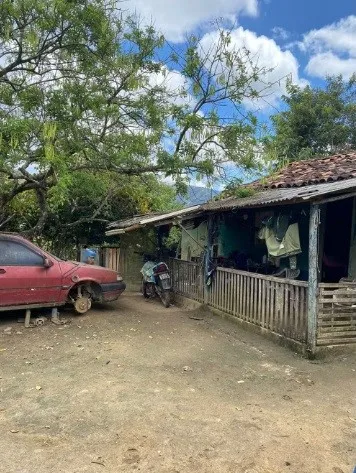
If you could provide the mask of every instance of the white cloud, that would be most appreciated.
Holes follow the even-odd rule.
[[[318,53],[328,50],[342,53],[346,53],[352,56],[356,56],[356,16],[352,15],[337,22],[317,30],[312,30],[308,33],[304,35],[302,46],[305,49],[314,51]]]
[[[304,35],[303,41],[298,44],[301,50],[311,54],[306,70],[311,76],[322,77],[329,75],[341,74],[347,80],[356,70],[356,15],[351,15],[336,22],[318,29],[312,30]]]
[[[346,80],[350,78],[354,72],[356,74],[356,57],[352,58],[343,59],[331,52],[327,52],[325,53],[320,53],[312,56],[309,61],[306,67],[306,72],[311,76],[317,77],[324,78],[328,75],[342,75]]]
[[[254,62],[260,68],[273,69],[258,80],[254,85],[255,89],[259,91],[263,91],[264,98],[256,101],[245,103],[250,106],[255,105],[261,108],[267,108],[276,104],[282,95],[286,93],[286,81],[287,77],[291,78],[294,83],[302,86],[306,85],[306,81],[300,78],[298,70],[299,65],[297,60],[290,50],[285,51],[272,39],[265,36],[259,36],[255,33],[242,27],[238,27],[231,32],[231,39],[230,48],[239,49],[245,48],[250,52]],[[220,32],[216,31],[203,36],[201,43],[204,50],[208,51],[211,46],[218,41]]]
[[[235,22],[239,14],[245,14],[251,16],[256,16],[258,12],[258,0],[130,0],[127,4],[130,10],[135,10],[146,21],[152,21],[156,28],[164,33],[167,39],[174,42],[179,42],[183,40],[185,33],[193,31],[197,27],[205,23],[219,19],[231,22]]]
[[[179,71],[175,70],[170,70],[165,66],[161,71],[157,73],[151,73],[148,78],[149,85],[152,87],[164,87],[171,96],[171,102],[177,105],[189,105],[193,100],[192,96],[188,94],[184,95],[184,91],[188,90],[189,86],[185,77]]]
[[[275,26],[271,31],[273,35],[273,38],[278,40],[278,39],[283,41],[287,40],[290,36],[290,34],[288,31],[281,27],[277,26]]]

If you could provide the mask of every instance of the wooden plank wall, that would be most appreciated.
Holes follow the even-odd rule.
[[[284,279],[247,272],[223,268],[217,268],[210,288],[204,288],[202,266],[197,264],[180,260],[172,260],[171,265],[174,290],[183,296],[197,300],[245,321],[292,339],[306,343],[307,297],[308,286],[306,282]]]
[[[123,278],[127,286],[127,290],[136,291],[140,291],[141,287],[141,275],[140,270],[143,265],[143,257],[137,254],[130,248],[120,248],[116,247],[112,248],[107,247],[102,249],[103,253],[103,263],[105,267],[118,271]]]
[[[103,248],[104,256],[104,266],[119,272],[123,270],[121,268],[120,265],[120,248]]]
[[[318,308],[317,339],[317,345],[334,345],[356,343],[356,283],[336,283],[338,284],[321,283],[319,285]]]

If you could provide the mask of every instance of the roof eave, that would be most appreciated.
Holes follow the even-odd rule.
[[[167,225],[177,220],[184,220],[185,217],[190,218],[197,213],[198,213],[202,206],[198,205],[187,208],[165,213],[165,214],[143,217],[136,223],[132,225],[124,226],[125,220],[116,223],[121,227],[106,231],[105,236],[112,236],[127,233],[150,225],[155,226],[160,226]]]

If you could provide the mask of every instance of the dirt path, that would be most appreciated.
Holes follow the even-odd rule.
[[[89,472],[116,473],[135,471],[165,473],[205,472],[282,473],[350,473],[356,464],[356,355],[349,353],[327,362],[310,362],[258,336],[241,331],[233,324],[211,314],[197,313],[203,320],[190,319],[193,313],[173,307],[167,310],[157,302],[146,303],[138,296],[126,294],[116,304],[95,309],[86,316],[73,319],[71,325],[63,327],[48,324],[40,328],[28,329],[8,318],[0,321],[0,471],[6,473],[76,473]]]

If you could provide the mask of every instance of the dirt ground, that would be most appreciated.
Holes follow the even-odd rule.
[[[198,472],[275,473],[351,473],[356,463],[356,353],[350,351],[325,360],[311,362],[257,335],[243,331],[231,322],[212,314],[173,307],[166,309],[157,301],[146,302],[138,295],[125,294],[114,304],[95,308],[86,316],[74,317],[67,326],[57,326],[50,323],[38,328],[26,329],[8,314],[2,314],[0,327],[0,472],[7,473],[157,472],[172,473]]]

